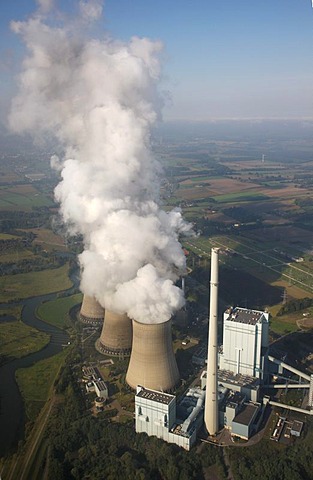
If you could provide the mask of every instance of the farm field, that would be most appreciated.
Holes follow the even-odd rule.
[[[313,222],[311,221],[313,200],[313,181],[310,176],[309,162],[300,160],[296,168],[288,161],[267,159],[263,162],[235,154],[235,148],[245,148],[244,143],[211,143],[207,146],[208,156],[204,153],[206,148],[204,139],[200,154],[193,154],[188,145],[189,156],[164,157],[163,162],[168,162],[170,175],[170,186],[167,205],[180,205],[186,219],[194,223],[194,229],[200,233],[196,238],[184,240],[184,247],[192,254],[187,263],[191,269],[201,266],[207,268],[209,264],[210,250],[214,245],[221,248],[220,261],[223,266],[234,270],[234,277],[241,271],[250,276],[252,283],[260,281],[273,287],[273,292],[281,291],[279,298],[275,293],[272,299],[262,305],[267,306],[275,300],[279,304],[282,300],[282,294],[287,300],[295,298],[313,297]],[[285,328],[277,322],[277,330]],[[210,155],[210,149],[220,152]],[[293,144],[291,151],[295,149]]]
[[[1,290],[1,302],[6,302],[50,293],[68,289],[72,286],[72,283],[68,276],[69,269],[69,265],[65,264],[64,266],[54,269],[49,269],[41,271],[22,274],[8,275],[2,278],[0,282]]]
[[[72,307],[82,302],[82,294],[76,294],[71,296],[65,297],[61,297],[55,300],[41,304],[37,310],[37,313],[40,319],[59,328],[63,329],[68,325],[67,321],[69,312]]]
[[[61,367],[64,363],[68,352],[67,348],[61,352],[47,359],[38,362],[30,367],[17,370],[16,375],[16,379],[24,399],[27,418],[31,421],[34,421],[47,400],[54,381]]]
[[[0,261],[0,263],[10,263],[14,262],[16,263],[22,260],[27,259],[33,258],[34,256],[33,252],[32,252],[26,248],[16,250],[14,253],[5,253],[1,254]]]
[[[54,203],[52,199],[46,195],[41,193],[35,188],[31,185],[24,184],[26,185],[10,186],[0,187],[0,210],[21,210],[25,211],[30,210],[34,207],[51,207]]]
[[[33,233],[36,237],[33,242],[33,244],[37,244],[41,246],[44,250],[48,251],[58,250],[63,251],[67,250],[63,237],[55,233],[51,230],[46,228],[33,228],[26,230],[21,230],[21,231]]]
[[[15,321],[11,322],[1,322],[0,331],[0,354],[12,358],[19,358],[42,349],[49,341],[49,336],[46,334],[26,325],[20,321]]]

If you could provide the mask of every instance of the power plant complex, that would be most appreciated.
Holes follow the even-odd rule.
[[[142,323],[131,319],[125,314],[119,314],[105,310],[92,298],[85,295],[79,316],[83,322],[99,321],[103,324],[101,334],[96,343],[97,350],[104,354],[114,356],[130,356],[126,379],[127,384],[135,391],[135,423],[136,433],[144,432],[180,446],[188,451],[195,442],[199,431],[213,438],[225,427],[232,436],[247,440],[258,430],[268,403],[277,405],[265,396],[262,401],[261,391],[263,386],[273,388],[269,381],[271,373],[289,369],[286,364],[268,355],[269,341],[269,312],[237,307],[229,307],[223,314],[223,342],[218,343],[218,320],[219,248],[211,248],[211,269],[207,364],[200,376],[200,386],[189,388],[178,401],[173,391],[181,382],[172,343],[172,319],[162,323]],[[302,412],[313,414],[313,376],[309,376],[289,367],[295,373],[308,382],[304,386],[309,389],[310,409]]]

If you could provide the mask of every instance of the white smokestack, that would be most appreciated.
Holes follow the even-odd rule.
[[[208,346],[207,369],[206,395],[205,408],[205,413],[204,417],[207,430],[210,435],[215,435],[218,431],[219,427],[218,418],[218,338],[217,334],[218,318],[218,266],[219,248],[211,248],[211,269],[210,292],[209,330],[208,335]]]

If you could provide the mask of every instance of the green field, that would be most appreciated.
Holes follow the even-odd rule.
[[[76,305],[82,301],[82,294],[76,294],[71,296],[59,298],[55,300],[48,302],[44,303],[40,305],[36,312],[40,319],[47,323],[51,324],[61,329],[65,328],[68,324],[67,320],[68,318],[68,314],[71,308]]]
[[[28,368],[19,369],[16,373],[16,379],[25,402],[26,414],[28,419],[32,421],[35,420],[39,412],[47,399],[56,378],[60,369],[63,364],[68,353],[67,348],[60,353],[49,358],[41,361]]]
[[[7,304],[3,304],[2,306],[1,304],[0,314],[0,318],[3,316],[7,316],[12,317],[11,320],[15,319],[16,321],[20,321],[21,319],[21,315],[22,305],[15,305]]]
[[[14,190],[7,187],[0,187],[0,209],[5,210],[29,210],[35,207],[44,207],[42,206],[50,207],[54,205],[52,199],[42,193],[38,192],[34,189],[29,191],[25,188],[25,192],[22,187],[19,191]]]
[[[1,263],[13,263],[11,262],[17,263],[22,260],[32,258],[34,257],[34,255],[31,251],[26,249],[21,249],[23,250],[18,250],[13,253],[9,253],[3,254],[1,256]]]
[[[298,330],[298,326],[294,320],[288,319],[288,317],[282,319],[282,317],[272,317],[270,323],[270,331],[277,334],[282,335],[294,332]]]
[[[215,202],[220,203],[246,202],[250,201],[250,202],[263,200],[269,199],[269,197],[261,193],[257,192],[252,192],[247,191],[243,192],[236,192],[228,194],[219,195],[212,197]]]
[[[37,296],[50,293],[68,289],[73,285],[68,276],[69,266],[70,265],[66,264],[59,268],[30,273],[11,275],[3,277],[0,282],[1,294],[1,302],[6,302],[18,299],[22,299],[34,296]]]
[[[0,354],[9,357],[19,358],[39,350],[43,348],[49,341],[49,335],[46,334],[26,325],[20,321],[6,322],[1,323],[0,332]]]
[[[16,235],[13,235],[4,233],[0,233],[0,241],[3,240],[10,240],[18,238]]]

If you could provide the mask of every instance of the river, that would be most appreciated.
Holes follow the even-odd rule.
[[[23,301],[22,317],[22,321],[26,324],[50,335],[50,342],[41,350],[24,357],[10,361],[0,367],[0,456],[7,454],[17,446],[18,441],[24,438],[25,428],[25,415],[24,404],[17,384],[15,378],[16,369],[28,367],[39,361],[52,356],[62,351],[63,347],[70,340],[67,332],[42,321],[35,314],[37,308],[41,303],[55,299],[58,293],[50,294],[32,298]],[[69,292],[74,288],[72,287]]]

